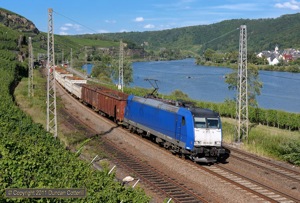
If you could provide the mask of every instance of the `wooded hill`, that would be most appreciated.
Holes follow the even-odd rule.
[[[94,47],[115,47],[117,51],[120,39],[126,42],[128,49],[140,49],[145,48],[146,52],[162,50],[164,48],[191,52],[193,55],[202,54],[204,50],[209,48],[214,50],[223,52],[232,51],[238,51],[239,41],[239,29],[240,25],[247,25],[248,45],[248,52],[259,52],[265,50],[273,50],[277,44],[279,49],[292,48],[300,49],[300,31],[300,13],[296,14],[284,15],[278,18],[258,19],[253,20],[249,19],[240,19],[226,20],[215,24],[194,26],[171,29],[159,31],[132,32],[97,34],[91,34],[71,36],[55,35],[55,51],[60,54],[63,50],[67,58],[70,54],[70,49],[73,48],[73,57],[81,57],[79,55],[83,53],[85,46]],[[46,33],[36,31],[33,23],[23,17],[1,8],[0,9],[2,13],[0,23],[6,24],[11,27],[20,29],[20,26],[14,26],[14,23],[22,23],[24,28],[32,27],[32,34],[23,31],[23,34],[33,35],[33,45],[36,52],[46,53],[47,45],[47,37]],[[7,15],[15,16],[15,21],[8,23],[7,19]]]
[[[253,20],[249,19],[240,19],[226,20],[215,24],[186,27],[159,31],[137,32],[132,32],[114,33],[102,34],[106,37],[113,40],[118,40],[123,39],[131,41],[139,45],[140,45],[147,41],[148,46],[144,46],[147,50],[158,50],[162,48],[171,48],[175,49],[188,50],[199,53],[208,48],[223,51],[231,51],[238,50],[239,42],[239,29],[240,25],[247,25],[248,45],[248,51],[258,52],[264,50],[273,50],[277,44],[280,49],[289,48],[300,48],[300,31],[300,13],[296,14],[288,15],[284,15],[278,18],[260,19]]]

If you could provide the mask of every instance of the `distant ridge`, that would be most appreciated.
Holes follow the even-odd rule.
[[[208,48],[216,50],[227,51],[238,50],[239,38],[239,29],[240,25],[247,25],[248,45],[248,50],[256,52],[264,50],[273,50],[277,44],[279,49],[290,48],[300,48],[300,13],[295,14],[285,15],[277,18],[259,19],[239,19],[227,20],[217,23],[206,25],[193,26],[159,31],[133,32],[113,33],[100,34],[112,40],[117,40],[124,39],[129,40],[139,45],[145,45],[146,41],[146,49],[154,49],[158,50],[165,47],[166,48],[182,49],[194,51],[199,53]]]

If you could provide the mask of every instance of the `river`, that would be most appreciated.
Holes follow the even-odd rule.
[[[228,86],[225,82],[225,75],[233,71],[232,69],[224,67],[198,66],[195,63],[194,59],[186,59],[182,60],[166,61],[144,62],[133,62],[133,83],[129,86],[133,87],[137,86],[147,88],[152,88],[149,82],[144,80],[145,78],[156,79],[159,87],[159,93],[165,94],[169,94],[175,90],[180,90],[188,95],[191,99],[214,102],[222,102],[226,99],[231,99],[235,96],[235,92],[228,90]],[[260,71],[259,74],[260,79],[263,83],[263,87],[261,90],[261,95],[257,97],[259,107],[267,109],[275,109],[290,112],[300,113],[300,73],[294,73],[270,71]]]

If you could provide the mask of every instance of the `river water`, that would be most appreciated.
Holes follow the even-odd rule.
[[[232,69],[224,67],[196,66],[194,59],[186,59],[182,60],[166,61],[144,62],[133,62],[133,82],[130,86],[134,87],[137,86],[147,88],[152,88],[149,82],[144,80],[145,78],[156,79],[159,87],[159,93],[165,94],[169,94],[175,90],[180,90],[185,93],[191,98],[197,100],[215,102],[222,102],[226,99],[233,99],[236,93],[234,91],[228,90],[228,86],[225,82],[225,75],[233,71]],[[263,83],[263,87],[261,90],[261,95],[257,97],[259,107],[267,109],[275,109],[290,112],[300,113],[300,74],[296,73],[265,71],[259,71],[260,79]]]

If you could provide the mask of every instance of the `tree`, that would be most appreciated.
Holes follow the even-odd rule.
[[[212,58],[213,62],[217,63],[221,63],[224,62],[225,58],[225,54],[219,52],[215,52],[212,56]]]
[[[214,53],[215,53],[215,51],[211,49],[207,49],[204,53],[204,57],[206,61],[211,61]]]
[[[123,62],[123,79],[124,85],[129,85],[132,81],[133,83],[133,72],[132,65],[131,61],[125,59]],[[112,78],[115,80],[118,80],[119,76],[119,61],[117,60],[115,60],[113,64]]]
[[[179,90],[176,90],[172,92],[170,96],[175,98],[176,100],[181,99],[181,100],[185,100],[189,99],[188,95],[183,92]]]
[[[127,60],[124,60],[123,67],[123,71],[124,83],[125,85],[129,85],[132,81],[133,83],[133,72],[132,65],[131,61]]]
[[[97,78],[101,80],[103,80],[107,82],[112,82],[111,80],[112,70],[113,72],[112,65],[112,58],[110,57],[111,56],[105,55],[101,58],[103,59],[99,62],[94,64],[94,66],[92,70],[92,75]]]
[[[247,71],[248,79],[248,104],[251,106],[257,107],[257,103],[256,98],[257,95],[260,95],[261,91],[260,91],[262,87],[262,83],[259,79],[259,74],[258,67],[252,64],[248,64],[248,69],[247,67],[248,73]],[[236,90],[237,88],[237,83],[238,79],[237,77],[238,75],[237,70],[238,72],[237,68],[235,71],[231,73],[226,75],[226,79],[225,82],[228,83],[228,88],[231,90]]]
[[[92,75],[100,80],[111,83],[114,81],[112,80],[118,80],[119,74],[119,61],[118,59],[114,59],[108,55],[104,55],[101,57],[101,61],[97,62],[97,64],[94,60],[95,63],[92,71]],[[123,77],[124,83],[125,85],[129,85],[133,80],[133,76],[132,63],[128,60],[124,60],[123,65]]]
[[[230,62],[231,63],[237,63],[238,61],[238,54],[240,54],[236,51],[232,51],[226,54],[226,60]]]

